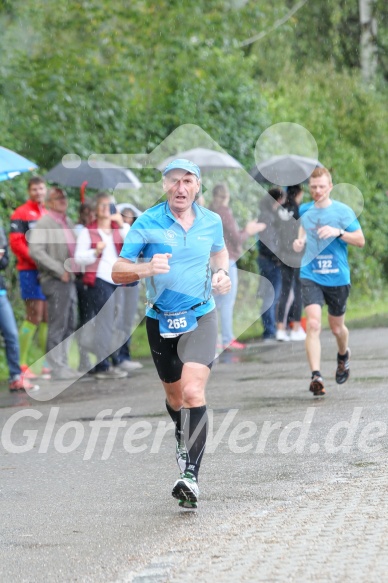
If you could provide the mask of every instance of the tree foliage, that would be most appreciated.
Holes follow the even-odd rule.
[[[380,75],[372,87],[363,86],[360,79],[359,26],[358,0],[310,0],[290,16],[297,0],[273,0],[259,3],[253,0],[202,0],[183,2],[179,0],[136,0],[132,2],[100,0],[0,0],[0,116],[2,127],[2,143],[37,162],[43,171],[58,163],[64,154],[74,152],[85,158],[92,153],[149,153],[182,124],[197,124],[249,170],[254,164],[254,145],[263,129],[280,121],[296,122],[307,128],[318,141],[320,159],[335,170],[335,180],[356,184],[364,194],[365,208],[361,219],[368,238],[363,264],[354,266],[357,282],[364,285],[373,278],[377,288],[383,274],[388,275],[385,247],[387,217],[384,191],[388,189],[387,146],[388,10],[386,0],[376,0],[375,8],[378,25],[377,43]],[[26,178],[21,177],[0,185],[4,223],[10,212],[24,197]],[[243,43],[259,33],[261,40],[248,44]],[[244,205],[240,200],[237,206],[244,213]]]

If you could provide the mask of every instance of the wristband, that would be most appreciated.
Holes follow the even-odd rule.
[[[229,272],[223,268],[219,268],[216,272],[217,274],[219,271],[223,271],[226,276],[229,277],[230,277],[229,274]]]

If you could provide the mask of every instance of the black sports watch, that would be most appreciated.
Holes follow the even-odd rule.
[[[338,236],[336,237],[338,238],[342,238],[343,234],[344,236],[345,230],[343,229],[339,229],[339,231],[340,231]]]
[[[231,277],[229,276],[229,272],[223,268],[219,268],[216,272],[217,274],[219,271],[223,271],[227,277]]]

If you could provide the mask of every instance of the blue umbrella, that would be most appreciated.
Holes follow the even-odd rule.
[[[11,179],[20,174],[24,172],[32,171],[37,168],[37,165],[18,154],[4,147],[0,146],[0,181]]]

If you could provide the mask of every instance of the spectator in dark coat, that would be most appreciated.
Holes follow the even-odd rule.
[[[276,310],[281,290],[281,276],[279,255],[278,210],[285,198],[285,192],[280,188],[271,188],[265,197],[261,200],[259,210],[259,222],[266,224],[266,228],[258,242],[258,267],[261,278],[258,295],[263,301],[263,306],[266,310],[262,313],[263,333],[263,340],[268,341],[276,338]]]
[[[278,209],[279,227],[279,257],[281,261],[281,291],[278,305],[277,316],[277,326],[276,339],[280,341],[287,341],[289,340],[300,341],[305,339],[306,335],[301,325],[302,303],[301,286],[299,272],[300,274],[301,253],[296,253],[293,249],[293,242],[298,236],[299,225],[297,221],[299,218],[299,205],[301,204],[303,196],[303,188],[299,185],[296,185],[287,187],[287,197],[283,207]],[[287,309],[292,303],[293,309],[293,326],[289,337],[286,330]],[[293,294],[293,303],[289,295]]]

